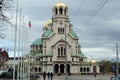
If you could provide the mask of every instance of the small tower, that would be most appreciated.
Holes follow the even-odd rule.
[[[64,3],[60,2],[56,4],[53,8],[53,16],[58,15],[68,15],[68,9],[66,5]]]

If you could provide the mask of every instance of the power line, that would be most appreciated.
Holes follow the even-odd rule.
[[[103,6],[104,8],[104,6],[107,2],[109,0],[102,0],[102,3],[101,1],[97,8],[95,8],[95,9],[91,14],[87,20],[89,20],[84,24],[87,25],[91,22],[91,21],[102,8]]]
[[[86,0],[82,0],[82,1],[75,13],[73,14],[72,18],[76,16],[79,12],[81,8],[82,7]]]

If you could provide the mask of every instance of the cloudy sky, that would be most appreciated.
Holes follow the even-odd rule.
[[[110,60],[115,58],[116,54],[116,42],[120,43],[120,4],[120,0],[62,0],[62,2],[66,4],[68,6],[69,12],[69,16],[71,24],[73,24],[73,29],[77,34],[79,38],[79,44],[80,42],[82,52],[89,58],[87,59],[93,59],[97,60],[108,59]],[[42,28],[47,20],[51,18],[52,16],[52,9],[56,3],[57,3],[61,0],[19,0],[19,8],[22,8],[22,17],[23,15],[25,19],[25,23],[27,24],[30,18],[32,24],[31,33],[31,38],[30,43],[36,39],[41,37],[42,32]],[[14,28],[9,26],[7,30],[5,30],[6,39],[0,39],[0,47],[2,47],[9,48],[9,52],[10,56],[13,56],[14,44]],[[8,14],[12,16],[12,17],[15,17],[15,13],[14,15],[15,10],[13,10],[12,14]],[[14,23],[15,21],[15,19],[10,20]]]

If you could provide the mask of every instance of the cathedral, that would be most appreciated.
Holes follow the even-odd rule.
[[[33,72],[36,73],[48,72],[52,72],[55,74],[62,74],[66,73],[77,74],[90,74],[94,72],[100,73],[99,72],[99,67],[95,61],[90,62],[86,62],[87,57],[82,53],[80,44],[79,43],[79,39],[77,35],[74,31],[73,28],[74,28],[72,24],[70,22],[68,14],[68,9],[67,5],[62,2],[58,2],[60,3],[55,4],[53,8],[52,9],[52,18],[47,21],[43,27],[43,33],[41,37],[42,38],[36,39],[36,40],[32,42],[31,47],[30,53],[31,53],[33,60],[32,64]]]

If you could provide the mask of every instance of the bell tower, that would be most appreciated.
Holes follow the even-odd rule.
[[[58,15],[68,15],[68,9],[66,5],[64,3],[60,2],[56,4],[53,8],[53,16]]]
[[[68,13],[68,7],[66,6],[67,5],[62,2],[59,2],[56,4],[55,5],[52,9],[52,14],[53,12],[52,19],[52,26],[53,24],[52,28],[55,33],[60,33],[58,32],[64,33],[65,31],[66,30],[66,33],[69,33],[69,28],[70,30],[69,25],[70,23]],[[64,30],[65,26],[67,26],[67,29],[65,29]]]

